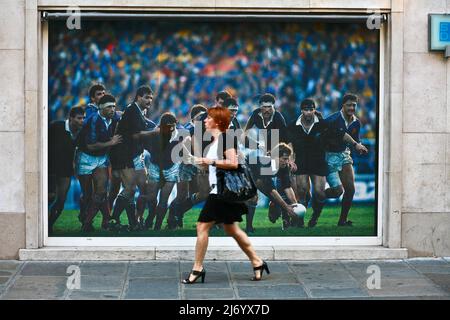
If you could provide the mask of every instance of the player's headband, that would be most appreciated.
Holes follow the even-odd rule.
[[[198,112],[192,119],[193,120],[199,119],[198,118],[206,113],[206,111],[202,111]]]
[[[238,106],[236,105],[232,105],[228,106],[228,109],[232,111],[237,111],[238,110]]]
[[[263,102],[259,105],[262,107],[274,107],[274,104],[270,102]]]
[[[107,102],[99,105],[99,109],[101,110],[108,107],[113,106],[115,107],[115,102]]]

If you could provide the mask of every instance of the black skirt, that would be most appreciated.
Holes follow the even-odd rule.
[[[217,194],[210,194],[207,199],[202,210],[201,211],[198,220],[200,222],[211,222],[228,224],[232,224],[235,222],[241,222],[242,218],[241,216],[248,213],[247,207],[245,203],[226,202],[218,198]]]

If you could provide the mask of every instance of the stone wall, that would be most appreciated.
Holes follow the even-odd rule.
[[[403,106],[403,162],[402,229],[402,246],[409,248],[409,254],[415,256],[427,255],[450,256],[450,61],[444,59],[442,52],[436,53],[428,53],[428,13],[450,13],[450,0],[404,0],[403,20],[404,24],[404,58],[403,65],[404,69]]]
[[[25,247],[25,116],[24,108],[25,102],[25,41],[25,0],[2,0],[0,12],[0,85],[1,90],[0,99],[0,112],[2,116],[0,123],[0,242],[0,258],[17,258],[19,249]]]

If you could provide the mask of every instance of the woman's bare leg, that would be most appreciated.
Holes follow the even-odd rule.
[[[233,237],[240,247],[248,257],[253,267],[257,267],[262,265],[263,261],[257,254],[252,245],[249,238],[245,232],[240,228],[237,222],[233,224],[224,224],[224,231],[229,235]],[[261,271],[258,271],[259,274],[254,275],[259,279]]]
[[[203,263],[206,253],[208,245],[209,235],[209,231],[215,222],[197,222],[197,237],[195,251],[195,261],[193,266],[193,270],[200,271],[203,269]],[[191,273],[190,280],[192,281],[196,278]]]

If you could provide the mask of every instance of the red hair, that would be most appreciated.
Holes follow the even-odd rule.
[[[221,132],[225,132],[229,127],[231,120],[231,113],[229,109],[224,107],[213,107],[208,109],[208,116],[210,116],[218,126],[218,127]]]

